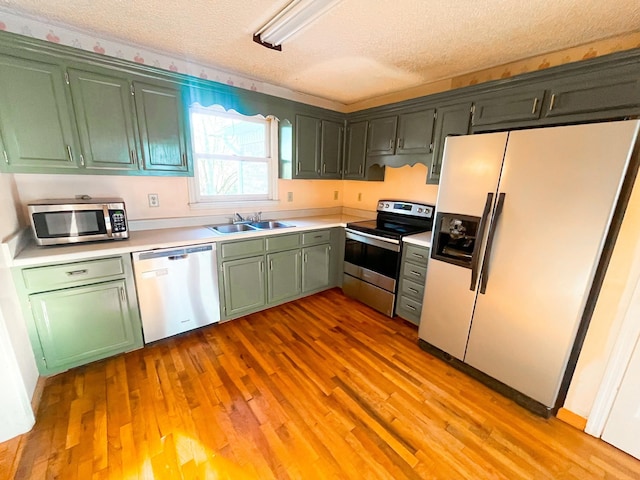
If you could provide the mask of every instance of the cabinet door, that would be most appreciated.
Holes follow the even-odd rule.
[[[550,89],[549,103],[545,113],[545,117],[556,117],[566,115],[588,115],[594,119],[611,118],[617,115],[623,115],[629,110],[640,105],[640,80],[637,75],[618,77],[612,72],[610,77],[606,79],[592,75],[583,75],[582,78],[577,78],[570,84],[554,87]]]
[[[142,346],[134,329],[134,324],[129,305],[125,280],[121,279],[103,283],[31,295],[29,298],[46,368],[50,372],[72,367]]]
[[[320,171],[320,161],[319,157],[320,147],[320,138],[321,120],[319,119],[302,115],[296,115],[296,128],[295,132],[296,140],[296,165],[294,178],[318,178]]]
[[[347,127],[346,152],[344,166],[344,179],[362,179],[365,175],[365,166],[367,142],[368,121],[364,120],[359,122],[354,122]]]
[[[427,179],[427,184],[437,184],[439,181],[442,163],[442,159],[446,137],[454,135],[465,135],[469,133],[469,129],[471,116],[471,102],[462,104],[445,107],[438,109],[435,125],[434,140],[434,151]]]
[[[44,172],[53,168],[74,170],[79,167],[79,152],[76,139],[75,124],[67,95],[64,73],[61,66],[6,56],[0,56],[0,130],[4,143],[3,165],[7,171]]]
[[[301,251],[297,249],[267,255],[268,270],[267,279],[267,299],[269,304],[279,302],[294,298],[300,295],[301,289]]]
[[[236,315],[262,307],[266,302],[265,283],[264,256],[260,256],[224,262],[223,264],[224,298],[225,312],[227,316],[231,316]]]
[[[475,102],[475,109],[472,122],[474,126],[490,125],[500,123],[532,120],[536,120],[540,117],[545,90],[538,90],[531,92],[525,92],[514,94],[499,94],[483,100],[479,100]]]
[[[321,125],[321,156],[320,154],[322,168],[321,175],[324,178],[341,178],[341,173],[343,161],[342,157],[343,153],[343,138],[344,128],[342,124],[337,122],[322,120]]]
[[[135,82],[134,84],[136,109],[143,154],[143,169],[150,171],[181,172],[189,172],[187,153],[186,137],[182,99],[178,89]]]
[[[374,119],[369,122],[369,126],[367,150],[367,155],[373,156],[378,155],[391,155],[395,153],[395,145],[397,125],[398,120],[397,116]]]
[[[133,97],[128,79],[109,76],[80,70],[70,69],[68,73],[84,162],[87,168],[129,170],[138,170],[138,152],[135,129]]]
[[[396,154],[426,154],[431,153],[433,145],[432,140],[434,124],[435,109],[428,109],[428,110],[400,115],[398,122],[397,145]]]
[[[302,290],[305,293],[330,287],[330,255],[331,247],[327,244],[322,244],[317,246],[307,247],[302,249],[303,262],[302,267]]]

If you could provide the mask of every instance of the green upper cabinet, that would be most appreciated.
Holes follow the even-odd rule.
[[[367,152],[367,156],[388,155],[393,155],[395,151],[396,134],[398,119],[397,115],[391,117],[377,118],[369,121],[368,129]]]
[[[470,124],[472,112],[472,104],[470,102],[443,107],[438,109],[436,118],[434,136],[434,151],[431,164],[428,171],[427,184],[437,184],[439,181],[444,150],[445,141],[448,136],[457,135],[465,135],[469,133]]]
[[[296,115],[295,139],[296,163],[294,178],[317,178],[320,174],[319,165],[321,120],[317,118],[304,115]]]
[[[296,118],[295,139],[296,165],[292,178],[300,179],[312,179],[316,178],[331,179],[341,178],[342,169],[343,143],[344,128],[342,123],[299,114]]]
[[[365,175],[365,168],[367,141],[368,120],[361,121],[352,123],[347,126],[347,131],[345,147],[345,156],[343,177],[346,179],[364,179]]]
[[[588,119],[596,119],[611,118],[637,114],[637,109],[640,104],[640,76],[636,73],[631,75],[624,69],[613,70],[609,78],[604,78],[600,75],[589,74],[577,76],[570,82],[565,81],[554,86],[549,89],[548,101],[545,106],[544,118],[553,118],[567,116],[579,116]]]
[[[89,169],[100,169],[137,170],[139,151],[136,139],[133,93],[129,79],[73,69],[69,69],[68,73],[82,151],[82,163]]]
[[[472,123],[473,127],[488,125],[493,125],[498,123],[536,120],[540,117],[545,93],[544,89],[510,94],[506,93],[494,94],[488,95],[475,101],[475,110],[473,116]]]
[[[399,115],[396,145],[396,153],[400,155],[405,154],[428,154],[432,152],[433,145],[432,140],[434,124],[435,108],[422,111]]]
[[[166,172],[178,172],[189,173],[187,137],[184,116],[184,107],[180,90],[170,86],[162,86],[134,81],[135,100],[138,122],[138,127],[141,139],[143,155],[142,162],[142,168],[147,171]]]
[[[405,113],[397,116],[380,118],[370,120],[369,125],[367,152],[367,156],[429,154],[432,150],[432,141],[434,124],[435,108]]]
[[[71,102],[67,94],[64,70],[58,65],[17,58],[9,56],[0,56],[0,132],[4,145],[2,164],[5,171],[31,172],[35,173],[53,168],[70,172],[78,169],[80,162],[80,153],[75,131],[75,122],[72,116]]]
[[[322,178],[332,178],[337,179],[341,178],[343,163],[343,145],[344,127],[342,123],[326,120],[322,120],[321,125],[321,149],[320,154],[321,170],[320,174]]]

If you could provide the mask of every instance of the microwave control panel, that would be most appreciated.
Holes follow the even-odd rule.
[[[126,221],[125,214],[123,210],[109,210],[109,216],[111,220],[112,231],[114,234],[127,231]]]

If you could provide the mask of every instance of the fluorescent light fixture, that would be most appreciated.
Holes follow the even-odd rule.
[[[281,44],[286,40],[301,30],[342,0],[293,0],[288,4],[261,28],[253,36],[254,41],[272,49],[281,50]]]

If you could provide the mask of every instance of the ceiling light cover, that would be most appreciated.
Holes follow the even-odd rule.
[[[254,35],[254,41],[272,49],[281,50],[281,44],[286,40],[301,30],[341,1],[342,0],[293,0],[279,12],[261,28]]]

